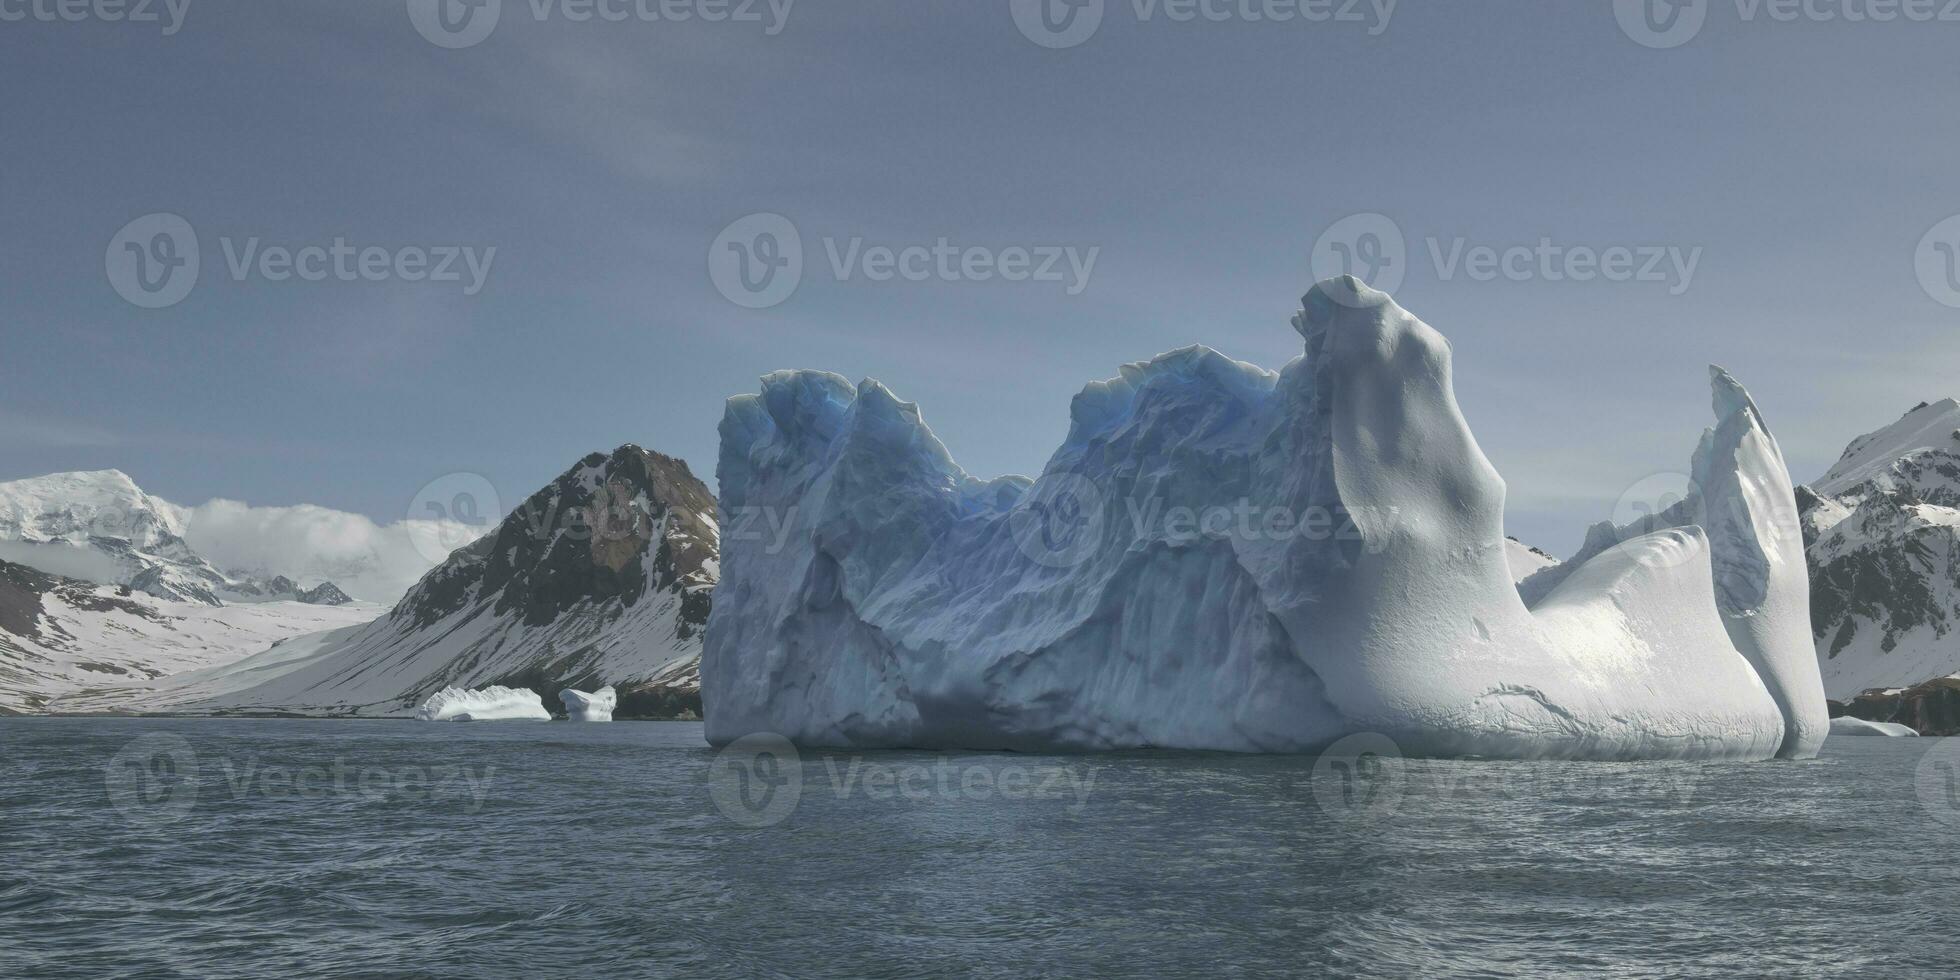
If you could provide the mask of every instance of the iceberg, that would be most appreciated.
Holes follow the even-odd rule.
[[[1830,719],[1829,734],[1836,736],[1918,737],[1919,733],[1908,726],[1896,723],[1874,722],[1847,716]]]
[[[417,709],[415,717],[423,722],[462,721],[552,720],[552,714],[545,709],[539,694],[530,690],[495,686],[478,690],[449,687],[432,695]]]
[[[776,372],[725,407],[718,472],[725,526],[768,519],[772,534],[728,534],[701,667],[707,738],[717,745],[766,731],[808,746],[1092,751],[1150,747],[1247,752],[1313,752],[1350,733],[1384,733],[1406,753],[1511,758],[1749,760],[1816,755],[1829,726],[1809,629],[1808,584],[1792,486],[1779,449],[1747,392],[1721,369],[1713,370],[1715,418],[1693,456],[1697,493],[1637,528],[1595,528],[1585,554],[1514,584],[1502,518],[1506,486],[1477,444],[1453,397],[1449,342],[1382,293],[1347,277],[1316,285],[1293,320],[1305,352],[1276,374],[1195,346],[1129,365],[1074,397],[1069,434],[1038,478],[975,479],[957,465],[918,411],[878,383],[811,371]]]
[[[611,722],[617,705],[617,692],[612,686],[607,686],[594,693],[589,694],[570,689],[562,690],[559,695],[570,721]]]

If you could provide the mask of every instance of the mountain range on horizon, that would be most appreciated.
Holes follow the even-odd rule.
[[[718,575],[720,529],[713,493],[679,460],[630,445],[584,458],[422,579],[390,606],[355,600],[329,581],[303,587],[284,575],[261,577],[219,571],[184,540],[185,510],[150,496],[122,472],[59,474],[0,485],[0,711],[402,717],[444,686],[530,687],[553,705],[561,687],[618,687],[621,718],[698,716],[700,645]],[[1852,440],[1829,472],[1796,490],[1810,569],[1814,634],[1829,697],[1846,704],[1871,691],[1864,713],[1900,715],[1908,691],[1960,675],[1960,464],[1960,403],[1948,399],[1919,405],[1896,422]],[[1514,540],[1509,555],[1520,582],[1557,559]]]
[[[695,674],[715,576],[718,536],[713,495],[679,460],[628,445],[610,454],[589,455],[426,575],[390,608],[364,604],[366,615],[328,629],[295,630],[244,654],[174,670],[151,668],[139,683],[93,683],[44,698],[43,710],[64,713],[112,712],[406,718],[428,696],[448,687],[529,686],[555,703],[558,689],[616,687],[620,717],[699,715]],[[79,582],[38,583],[51,608],[86,587]],[[259,610],[296,609],[296,601],[256,605]],[[10,637],[0,631],[0,657],[7,653]]]

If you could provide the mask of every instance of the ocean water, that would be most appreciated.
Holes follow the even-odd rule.
[[[1960,804],[1953,781],[1960,740],[1834,739],[1819,761],[1739,765],[1519,763],[1399,760],[1389,751],[1297,759],[1161,753],[1084,756],[802,753],[762,744],[719,755],[702,744],[700,726],[0,718],[0,976],[313,977],[1514,976],[1952,976],[1960,932]]]

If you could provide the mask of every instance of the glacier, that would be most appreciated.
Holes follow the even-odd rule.
[[[570,689],[562,690],[559,695],[570,721],[601,722],[611,722],[617,705],[617,693],[615,688],[608,686],[590,694]]]
[[[538,694],[529,690],[495,686],[478,690],[447,688],[432,695],[417,709],[416,720],[429,722],[462,721],[552,720],[552,714],[545,709]]]
[[[910,405],[877,382],[812,371],[779,371],[728,403],[719,429],[723,564],[700,667],[707,739],[717,745],[766,731],[808,746],[1092,751],[1145,747],[1252,752],[1312,752],[1351,732],[1384,733],[1406,753],[1514,758],[1750,760],[1815,756],[1830,728],[1809,630],[1808,583],[1791,482],[1780,451],[1750,396],[1724,371],[1712,372],[1716,421],[1694,453],[1696,494],[1636,528],[1596,528],[1584,555],[1513,583],[1517,546],[1502,533],[1505,485],[1474,439],[1454,399],[1449,342],[1381,292],[1349,277],[1315,285],[1293,321],[1305,353],[1276,373],[1194,346],[1131,365],[1074,397],[1069,433],[1038,479],[968,476]]]

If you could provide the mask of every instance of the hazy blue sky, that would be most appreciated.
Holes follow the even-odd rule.
[[[1287,320],[1311,282],[1315,241],[1350,213],[1386,214],[1407,238],[1398,299],[1455,341],[1459,401],[1511,488],[1512,532],[1562,551],[1648,473],[1683,469],[1709,411],[1704,364],[1721,362],[1754,391],[1801,481],[1822,472],[1849,438],[1960,388],[1960,314],[1923,287],[1914,259],[1929,228],[1960,210],[1959,22],[1847,22],[1863,5],[1830,0],[1836,19],[1780,21],[1746,1],[1705,2],[1693,40],[1666,50],[1635,42],[1607,3],[1402,0],[1387,21],[1363,4],[1364,22],[1251,21],[1221,0],[1218,23],[1110,0],[1087,42],[1057,50],[1030,41],[1006,0],[800,0],[780,23],[673,21],[575,22],[560,5],[504,0],[495,32],[466,49],[431,44],[400,0],[192,0],[173,36],[161,25],[37,20],[54,0],[1,0],[0,77],[0,480],[64,469],[119,467],[168,499],[322,504],[395,521],[428,481],[456,471],[483,473],[511,505],[589,451],[632,441],[684,457],[711,482],[721,401],[773,368],[808,367],[879,378],[911,401],[976,475],[1037,471],[1064,433],[1070,395],[1124,363],[1196,341],[1275,369],[1300,351]],[[824,242],[1100,249],[1084,289],[1066,282],[837,281]],[[234,280],[225,252],[264,244],[497,249],[480,292],[455,282]],[[1571,282],[1437,269],[1461,245],[1700,249],[1692,279]],[[734,221],[761,211],[793,220],[807,258],[800,287],[780,305],[754,311],[728,301],[709,276],[709,246]],[[104,260],[125,224],[153,212],[181,215],[195,230],[202,266],[193,291],[173,307],[143,310],[114,290]]]

